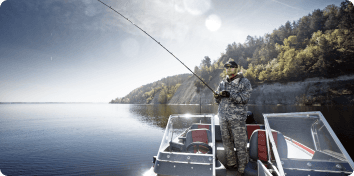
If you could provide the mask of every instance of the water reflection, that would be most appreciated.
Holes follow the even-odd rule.
[[[262,113],[279,113],[296,112],[319,111],[324,115],[327,121],[331,124],[332,128],[334,128],[345,125],[354,135],[354,130],[350,127],[354,125],[354,121],[352,118],[354,110],[353,111],[354,106],[304,106],[284,105],[280,106],[272,105],[249,105],[248,108],[249,111],[253,112],[254,118],[257,122],[262,124],[264,123]],[[198,105],[131,105],[129,109],[130,113],[138,115],[136,117],[138,120],[151,125],[152,126],[162,128],[164,130],[168,121],[168,117],[172,114],[188,114],[208,113],[217,114],[218,105],[202,105],[202,108]]]
[[[213,113],[213,114],[217,113],[217,106],[211,105],[202,105],[202,108],[198,105],[131,105],[129,110],[132,114],[136,114],[139,121],[141,121],[155,127],[158,127],[164,130],[168,121],[169,116],[172,114],[197,114],[201,112],[204,113]]]

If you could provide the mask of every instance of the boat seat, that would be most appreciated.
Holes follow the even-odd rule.
[[[197,148],[198,148],[197,144],[199,143],[203,143],[208,145],[210,147],[206,147],[202,145],[199,145],[199,151],[202,153],[208,153],[211,148],[210,143],[212,143],[211,131],[204,128],[201,129],[192,129],[188,131],[186,135],[186,139],[185,148],[187,149],[189,145],[193,145],[194,151],[194,153],[198,152]]]
[[[194,123],[193,125],[192,123],[191,129],[206,129],[210,131],[211,133],[211,125],[209,124]],[[179,142],[185,143],[186,141],[186,136],[184,136],[177,138],[181,141]]]
[[[209,124],[193,123],[195,124],[192,124],[191,129],[200,129],[204,128],[210,130],[211,132],[211,125]]]
[[[264,125],[254,124],[246,124],[247,132],[248,141],[250,141],[250,138],[253,132],[258,129],[265,129],[265,126]]]
[[[245,175],[252,176],[256,176],[258,175],[257,164],[257,160],[259,160],[265,163],[267,163],[269,157],[272,159],[270,160],[275,160],[274,154],[273,153],[271,148],[271,156],[269,156],[268,156],[266,139],[266,135],[265,130],[260,129],[256,129],[252,134],[250,139],[249,154],[250,161],[247,164],[244,171]],[[277,149],[280,158],[287,158],[287,145],[284,137],[280,132],[272,130],[272,133]]]
[[[249,142],[250,138],[250,137],[253,132],[254,131],[258,129],[265,129],[265,127],[264,125],[256,124],[246,124],[248,140]],[[211,133],[211,126],[210,124],[206,124],[194,123],[193,125],[192,123],[191,129],[201,129],[203,128],[208,129]],[[215,125],[215,138],[216,142],[222,142],[222,139],[220,129],[220,125]],[[180,140],[184,142],[183,143],[185,142],[185,137],[179,137]]]

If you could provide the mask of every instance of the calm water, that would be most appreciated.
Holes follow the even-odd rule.
[[[151,167],[152,156],[156,155],[169,115],[183,113],[200,113],[200,107],[195,105],[131,105],[109,104],[0,104],[0,171],[6,175],[141,175]],[[253,111],[258,122],[263,123],[261,113],[317,111],[321,111],[350,155],[354,157],[354,153],[350,149],[350,143],[354,138],[353,106],[311,107],[285,106],[254,106],[250,105],[249,110]],[[217,106],[207,105],[202,107],[202,113],[217,113]]]

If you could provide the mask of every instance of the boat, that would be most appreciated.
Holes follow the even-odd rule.
[[[273,113],[263,113],[264,124],[258,124],[254,121],[246,124],[248,138],[247,151],[249,155],[247,159],[248,161],[244,173],[245,176],[293,176],[304,175],[308,176],[321,175],[349,175],[353,173],[354,165],[353,161],[320,111],[315,111],[311,112]],[[188,175],[217,176],[236,175],[237,171],[225,169],[226,161],[224,148],[222,142],[218,115],[212,114],[175,114],[170,115],[157,155],[153,157],[153,166],[143,175],[157,175],[161,176],[168,175]],[[247,122],[252,115],[249,111]]]

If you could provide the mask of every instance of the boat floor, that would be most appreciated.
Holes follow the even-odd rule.
[[[227,169],[223,167],[219,167],[221,168],[218,168],[214,171],[216,171],[216,176],[233,176],[237,175],[237,170],[227,170]]]

